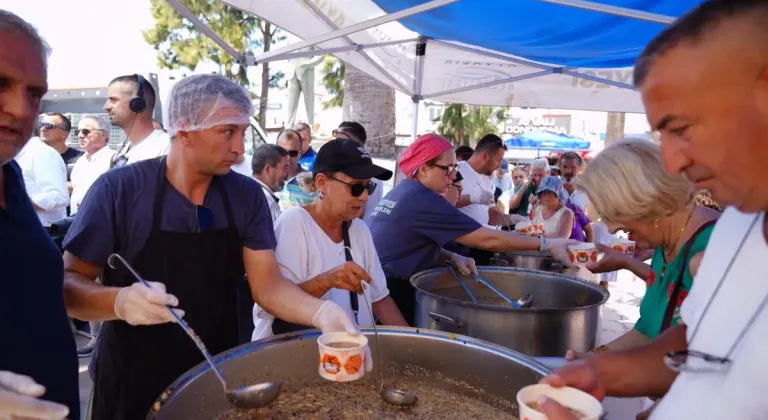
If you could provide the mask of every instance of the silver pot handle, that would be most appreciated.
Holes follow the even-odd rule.
[[[461,320],[457,320],[447,316],[434,312],[430,312],[429,315],[434,321],[438,323],[443,322],[461,328],[465,325]]]

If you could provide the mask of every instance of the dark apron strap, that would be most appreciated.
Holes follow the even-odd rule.
[[[675,311],[677,300],[681,292],[684,274],[688,265],[688,259],[690,251],[696,238],[702,231],[715,224],[716,220],[711,220],[700,226],[694,233],[686,244],[683,253],[683,258],[681,262],[680,268],[674,281],[674,287],[666,307],[661,327],[661,332],[663,332],[671,326],[672,319]]]
[[[344,246],[346,261],[354,261],[351,253],[351,244],[349,234],[349,224],[345,220],[342,224],[342,230]],[[357,294],[351,291],[349,293],[350,298],[350,302],[351,308],[355,318],[355,321],[359,323],[358,315],[359,311],[359,303]]]

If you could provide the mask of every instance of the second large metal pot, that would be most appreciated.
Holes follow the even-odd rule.
[[[569,349],[586,351],[594,347],[598,328],[600,306],[607,301],[609,293],[598,285],[575,278],[557,274],[516,268],[498,267],[479,267],[481,275],[509,296],[515,298],[531,293],[534,300],[534,307],[526,309],[515,309],[506,304],[486,286],[469,278],[464,279],[479,301],[476,305],[472,303],[454,277],[444,268],[429,270],[414,275],[410,281],[416,289],[416,302],[415,326],[462,334],[496,343],[530,356],[560,357]]]

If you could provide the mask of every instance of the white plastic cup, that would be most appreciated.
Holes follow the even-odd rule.
[[[317,338],[319,353],[319,366],[318,371],[320,376],[328,380],[338,382],[346,382],[358,380],[364,376],[365,372],[365,350],[368,345],[368,339],[362,335],[352,335],[345,332],[335,332],[324,334]],[[330,347],[329,344],[341,342],[349,342],[356,343],[357,347],[345,348],[338,348]]]
[[[517,401],[519,408],[519,418],[522,420],[548,420],[547,416],[541,411],[532,408],[529,404],[536,403],[540,396],[544,395],[556,401],[565,407],[573,409],[577,411],[585,417],[578,417],[585,420],[598,420],[603,413],[603,408],[600,402],[596,398],[589,394],[575,388],[569,387],[555,388],[549,385],[543,384],[537,384],[524,387],[517,393]]]
[[[598,254],[597,248],[596,248],[594,243],[581,243],[573,245],[568,245],[568,251],[570,260],[573,265],[582,267],[591,262],[597,262]]]
[[[628,256],[633,256],[635,249],[636,245],[635,241],[632,241],[628,239],[622,238],[616,238],[610,242],[609,246],[614,249]]]

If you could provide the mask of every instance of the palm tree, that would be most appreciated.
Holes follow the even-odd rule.
[[[452,142],[454,146],[469,145],[478,140],[487,134],[498,134],[498,129],[496,125],[496,121],[503,120],[505,111],[503,108],[494,109],[494,107],[457,104],[450,104],[444,109],[439,121],[437,132]]]

